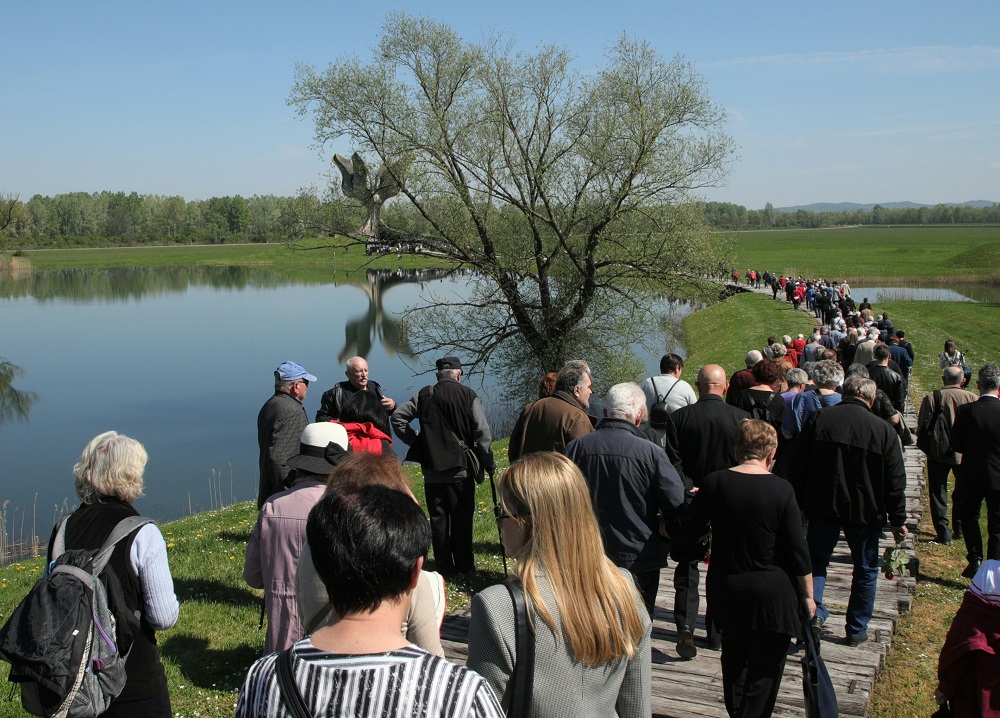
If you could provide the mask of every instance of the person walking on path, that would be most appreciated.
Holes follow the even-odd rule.
[[[961,367],[951,366],[944,369],[942,376],[943,387],[924,396],[919,411],[917,427],[918,446],[926,455],[930,506],[937,542],[946,545],[953,539],[962,538],[960,514],[960,496],[957,478],[963,456],[955,452],[949,442],[959,407],[977,401],[976,395],[960,388],[965,376]],[[948,475],[955,471],[956,478],[952,495],[952,522],[949,530],[948,511]],[[944,446],[940,439],[947,439],[949,446]],[[941,420],[935,419],[940,414]]]
[[[987,363],[979,369],[977,383],[981,396],[978,401],[960,406],[952,430],[951,445],[953,450],[962,454],[962,459],[958,482],[960,498],[960,521],[966,545],[968,564],[962,575],[969,578],[974,576],[984,558],[1000,560],[1000,400],[997,395],[1000,390],[1000,368],[994,363]],[[987,543],[985,556],[979,522],[981,507],[985,499],[987,516]]]
[[[870,412],[878,389],[872,380],[854,376],[844,382],[843,399],[840,403],[816,412],[811,416],[798,440],[791,476],[799,504],[809,521],[807,536],[813,574],[817,629],[829,617],[829,609],[823,602],[828,566],[842,529],[849,546],[854,567],[846,619],[846,644],[856,647],[868,640],[867,628],[873,613],[879,567],[879,543],[884,525],[888,521],[897,544],[907,536],[905,491],[906,475],[900,443],[892,426]]]

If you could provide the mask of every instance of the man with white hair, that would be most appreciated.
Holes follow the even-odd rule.
[[[661,448],[646,439],[638,428],[647,411],[644,391],[636,383],[622,383],[611,387],[606,396],[605,419],[600,423],[596,432],[575,439],[566,446],[565,453],[580,469],[587,481],[605,541],[605,552],[615,564],[630,571],[635,578],[648,611],[652,617],[659,580],[660,569],[666,566],[670,544],[659,532],[659,514],[671,519],[684,502],[684,487],[680,477]]]
[[[378,398],[382,406],[391,414],[396,409],[396,402],[383,394],[380,384],[369,379],[369,367],[367,362],[363,357],[355,356],[348,360],[345,373],[348,381],[341,381],[322,394],[320,408],[316,415],[316,422],[335,420],[340,419],[343,405],[356,393],[362,391],[368,391]]]

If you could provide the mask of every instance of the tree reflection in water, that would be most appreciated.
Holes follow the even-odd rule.
[[[19,390],[13,386],[14,379],[23,373],[22,368],[0,357],[0,425],[14,421],[26,421],[31,408],[37,397],[34,393]]]

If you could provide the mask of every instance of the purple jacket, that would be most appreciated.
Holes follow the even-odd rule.
[[[326,488],[325,483],[311,477],[296,479],[291,488],[272,496],[264,503],[247,547],[243,577],[251,587],[264,589],[268,624],[263,654],[284,650],[305,635],[297,610],[295,596],[295,576],[302,548],[306,540],[306,523],[309,512],[322,496]]]

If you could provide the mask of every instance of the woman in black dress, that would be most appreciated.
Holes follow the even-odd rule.
[[[770,423],[746,418],[739,423],[733,445],[740,464],[731,469],[714,472],[704,478],[692,504],[686,529],[696,533],[711,523],[713,538],[707,585],[709,610],[722,628],[722,662],[725,702],[729,715],[743,718],[772,715],[791,637],[801,637],[803,612],[810,620],[815,614],[810,559],[793,490],[789,482],[768,472],[777,448],[777,435]]]

